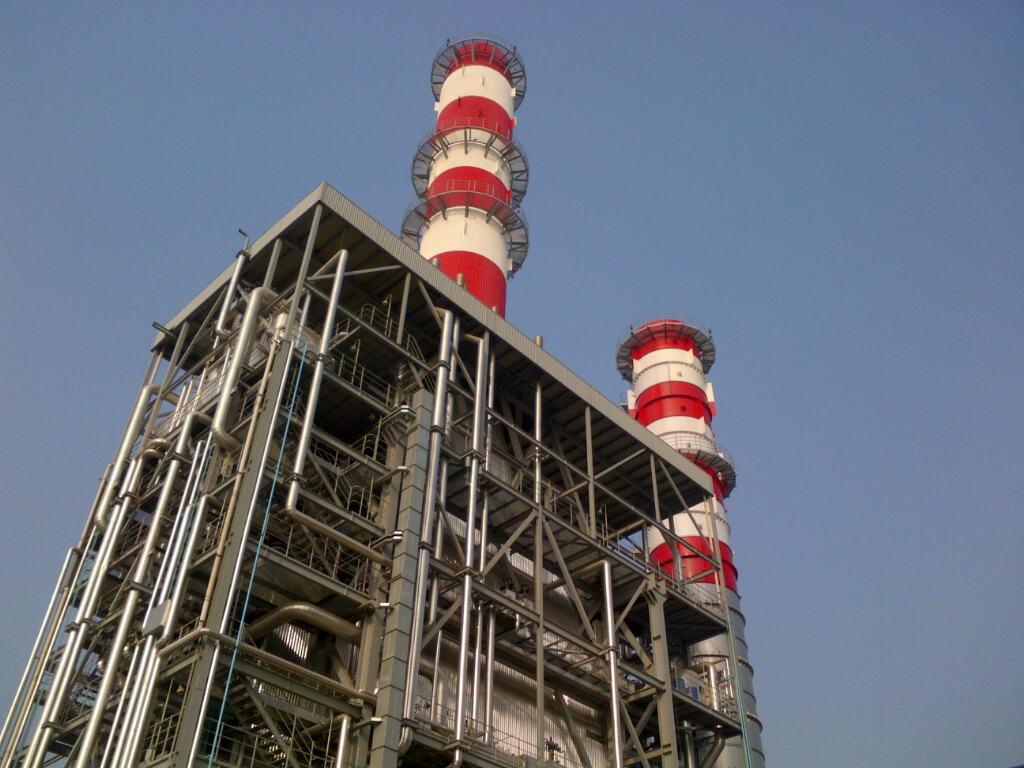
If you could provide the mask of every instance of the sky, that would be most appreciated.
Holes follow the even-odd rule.
[[[727,502],[769,767],[1006,767],[1024,762],[1024,407],[1020,390],[1024,374],[1024,4],[1018,2],[600,3],[0,3],[0,522],[0,709],[7,710],[66,549],[77,540],[104,468],[113,454],[147,364],[153,321],[164,322],[227,265],[242,244],[239,227],[255,238],[324,179],[394,231],[413,197],[408,167],[434,116],[427,74],[445,38],[485,29],[517,43],[529,83],[516,130],[531,164],[524,208],[532,240],[526,264],[509,285],[508,319],[616,402],[626,387],[614,368],[614,348],[627,326],[664,313],[693,316],[712,328],[715,342],[716,435],[736,458],[739,484]]]

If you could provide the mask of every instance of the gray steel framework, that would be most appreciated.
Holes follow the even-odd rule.
[[[83,768],[205,765],[310,768],[412,765],[696,767],[717,756],[694,754],[691,735],[711,730],[723,739],[743,732],[733,657],[721,679],[698,678],[687,667],[688,648],[730,629],[719,558],[694,551],[662,523],[710,495],[708,477],[324,183],[263,235],[158,333],[134,409],[79,541],[68,554],[0,740],[0,765],[38,768],[56,763]],[[644,532],[653,529],[707,560],[708,571],[688,580],[669,578],[651,565]],[[716,594],[694,588],[709,571],[719,578]]]

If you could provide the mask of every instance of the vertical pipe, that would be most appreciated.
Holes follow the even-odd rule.
[[[107,527],[109,507],[116,489],[120,480],[128,457],[142,426],[143,418],[148,408],[150,397],[160,389],[157,385],[150,384],[142,387],[128,424],[123,435],[113,463],[113,469],[106,488],[97,507],[97,524],[100,529]]]
[[[336,751],[336,755],[335,768],[344,768],[345,762],[345,756],[351,719],[349,715],[342,715],[338,738],[338,743]]]
[[[0,733],[0,746],[4,745],[8,736],[8,730],[15,712],[18,708],[18,703],[25,692],[26,685],[31,669],[35,666],[37,655],[42,663],[41,654],[44,636],[48,627],[56,618],[53,614],[59,597],[63,590],[63,586],[68,572],[74,550],[70,548],[66,555],[56,584],[35,640],[33,648],[13,699],[11,706]],[[13,748],[13,739],[12,744],[7,746],[3,753],[4,760],[2,764],[6,764],[8,752]]]
[[[494,651],[495,609],[491,605],[488,609],[488,635],[486,679],[485,688],[484,741],[488,744],[492,743],[493,684],[494,680]],[[496,362],[493,354],[489,361],[484,468],[491,470],[493,441],[493,426],[491,416],[494,407]],[[489,539],[489,494],[485,489],[481,526],[481,544],[479,560],[479,571],[483,572],[487,564]]]
[[[585,409],[585,433],[588,486],[588,520],[590,528],[588,532],[593,537],[597,537],[596,510],[595,486],[594,473],[594,461],[592,431],[592,413],[589,404]]]
[[[107,659],[108,667],[104,669],[101,684],[96,696],[96,701],[90,713],[90,717],[84,733],[78,744],[78,755],[75,764],[76,768],[86,768],[92,761],[92,750],[106,711],[106,704],[116,677],[118,662],[126,643],[127,635],[134,615],[139,593],[135,588],[129,592]]]
[[[221,387],[211,429],[219,444],[230,451],[239,446],[239,442],[231,435],[227,425],[227,416],[231,401],[242,367],[249,353],[249,349],[255,335],[263,301],[274,296],[270,290],[262,287],[253,290],[249,295],[240,333],[235,345],[235,349],[221,382]]]
[[[173,631],[185,582],[185,572],[205,515],[206,495],[196,503],[212,446],[210,439],[205,439],[197,448],[175,519],[178,535],[168,543],[146,615],[147,619],[155,609],[164,612],[161,641],[165,641]],[[147,635],[143,647],[141,669],[146,674],[140,674],[129,705],[125,729],[128,733],[124,741],[128,755],[133,755],[143,732],[147,710],[159,667],[153,636]],[[144,581],[149,559],[155,546],[155,532],[159,530],[160,520],[155,512],[150,532],[134,578],[139,585]],[[194,422],[199,414],[191,413],[187,418],[175,447],[175,453],[180,455],[187,443]],[[77,768],[87,768],[88,753],[93,745],[87,732],[87,739],[80,750]],[[179,468],[172,465],[168,471],[163,491],[173,485]],[[133,613],[139,592],[136,588],[128,598]],[[157,510],[161,518],[167,505],[163,492]],[[114,760],[122,759],[120,738]],[[116,669],[116,659],[109,662],[108,675]],[[96,725],[97,730],[91,732],[94,738],[102,719],[100,715]],[[106,700],[97,696],[97,703]],[[173,464],[181,464],[176,458]]]
[[[140,652],[140,646],[136,644],[132,654],[121,695],[113,718],[105,747],[99,763],[100,768],[107,766],[111,751],[115,744],[114,735],[121,724],[121,719],[124,712],[128,691],[134,684]]]
[[[245,249],[239,251],[236,258],[235,267],[232,273],[227,290],[220,308],[216,322],[213,342],[214,348],[218,345],[225,332],[224,331],[227,315],[239,281],[241,273],[249,255]]]
[[[483,661],[483,653],[485,610],[484,605],[479,605],[475,611],[476,620],[475,627],[471,692],[471,698],[470,719],[474,724],[478,724],[480,698],[482,693],[480,683]]]
[[[708,676],[708,684],[710,689],[712,701],[712,708],[717,711],[721,711],[721,705],[719,697],[716,671],[713,663],[707,664]]]
[[[302,259],[295,284],[295,294],[290,305],[285,333],[289,338],[293,331],[301,297],[305,287],[306,278],[314,249],[323,210],[323,204],[317,203],[314,209],[314,213]]]
[[[409,661],[407,666],[403,706],[403,718],[409,720],[413,715],[421,652],[424,613],[430,552],[422,543],[429,540],[434,519],[441,448],[446,422],[446,396],[452,347],[453,314],[449,311],[443,311],[437,378],[433,406],[423,513],[419,538],[420,542],[410,641]],[[409,726],[404,726],[400,749],[411,742],[412,735]]]
[[[443,632],[439,628],[434,643],[434,664],[431,688],[430,710],[432,719],[438,720],[438,707],[441,665],[441,653]],[[448,381],[453,388],[457,380],[456,359],[460,329],[460,320],[455,316],[452,327],[452,342],[448,358]],[[439,466],[438,493],[435,505],[443,511],[446,507],[448,472],[449,464],[447,458],[441,457]],[[437,619],[439,587],[439,575],[435,573],[430,579],[431,597],[429,616],[431,623]],[[439,559],[442,555],[444,542],[444,524],[438,524],[436,528],[434,557]],[[449,429],[453,404],[451,395],[446,395],[444,429],[445,435]]]
[[[218,578],[230,528],[230,521],[233,516],[242,484],[243,473],[238,473],[227,506],[222,515],[221,530],[210,573],[207,589],[205,593],[198,621],[199,627],[205,627],[212,599],[213,590]],[[272,340],[264,371],[254,403],[253,414],[239,460],[239,466],[243,465],[248,459],[257,422],[256,415],[262,410],[277,351],[282,341],[275,336]]]
[[[128,768],[133,764],[132,757],[145,728],[146,713],[159,668],[159,658],[154,646],[154,635],[148,635],[145,640],[139,665],[139,673],[134,696],[129,702],[125,717],[125,725],[118,737],[112,759],[112,765]]]
[[[494,687],[495,645],[496,612],[494,606],[489,606],[488,611],[487,640],[486,694],[484,718],[485,734],[485,744],[493,744],[493,709]]]
[[[239,548],[229,582],[225,604],[217,631],[221,634],[225,634],[231,618],[240,572],[247,550],[243,540],[248,538],[258,501],[259,480],[247,509],[242,532],[243,542]],[[210,697],[222,646],[219,642],[214,645],[210,667],[210,674],[205,683],[200,705],[198,722],[200,726],[192,736],[187,765],[194,765],[199,749]],[[296,347],[296,340],[292,337],[286,349],[283,375],[271,411],[275,420],[282,403],[290,370]],[[270,433],[264,443],[259,460],[254,470],[258,478],[262,477],[266,469],[273,440],[273,429]],[[133,751],[126,751],[125,759],[130,763],[134,755]],[[268,371],[272,364],[273,354],[268,361]]]
[[[696,763],[696,759],[694,749],[693,730],[688,721],[684,721],[684,762],[685,768],[697,768]]]
[[[455,741],[460,743],[465,735],[466,679],[473,605],[472,587],[476,540],[476,522],[479,499],[479,478],[480,462],[484,446],[484,418],[486,410],[486,401],[488,358],[488,340],[486,335],[478,341],[475,377],[475,390],[472,429],[472,450],[470,455],[469,478],[463,582],[456,708]],[[474,665],[474,686],[479,680],[478,660]],[[461,762],[461,748],[456,748],[456,764]],[[474,688],[473,696],[475,702],[477,692]]]
[[[95,610],[103,575],[106,571],[127,510],[131,505],[132,491],[141,467],[141,460],[137,457],[131,461],[127,471],[120,503],[116,507],[104,534],[82,597],[75,624],[66,643],[35,733],[31,742],[23,765],[32,768],[37,768],[43,761],[53,728],[52,721],[63,701],[77,662],[77,658],[85,639],[87,623]],[[124,439],[130,446],[135,440],[127,441],[132,432],[128,430]],[[144,409],[136,408],[139,423]],[[148,401],[148,396],[140,397],[140,402]]]
[[[479,719],[480,683],[481,666],[483,661],[483,643],[485,611],[481,605],[477,611],[476,635],[474,653],[474,663],[471,718],[476,723]],[[493,386],[495,370],[494,357],[489,357],[486,385],[486,407],[484,413],[484,425],[483,465],[485,469],[489,469],[492,444],[492,429],[489,416],[490,410],[493,406]],[[481,509],[479,557],[478,556],[478,569],[481,574],[486,566],[489,541],[489,495],[485,489]],[[489,335],[484,333],[484,344],[489,343]],[[488,654],[488,664],[492,663]],[[478,398],[483,396],[478,392]]]
[[[430,703],[430,716],[432,720],[437,720],[438,698],[440,675],[440,661],[443,630],[439,630],[436,634],[434,646],[434,665],[432,679]],[[439,593],[439,579],[436,573],[431,580],[431,590],[429,612],[428,616],[431,623],[437,620]],[[443,508],[447,493],[447,459],[442,458],[440,467],[439,496]],[[438,559],[442,557],[444,549],[444,528],[443,524],[436,525],[434,545],[434,557]]]
[[[178,577],[170,594],[168,607],[161,637],[161,643],[169,640],[176,626],[182,598],[187,579],[187,572],[203,521],[206,515],[206,509],[210,496],[205,493],[200,499],[194,515],[190,534],[188,540],[180,554],[179,564],[177,567]]]
[[[534,416],[534,488],[533,499],[537,516],[534,527],[533,597],[534,609],[537,614],[535,678],[536,691],[535,704],[537,717],[536,740],[536,758],[538,765],[543,764],[545,747],[545,707],[546,701],[545,688],[544,647],[545,622],[543,573],[544,537],[542,498],[542,459],[540,445],[543,432],[542,415],[542,383],[538,380],[535,389]]]
[[[271,289],[276,271],[283,243],[282,239],[279,237],[275,239],[271,255],[262,285],[263,288]]]
[[[610,705],[612,720],[615,768],[623,768],[622,749],[622,734],[618,672],[618,659],[614,613],[614,597],[612,585],[611,563],[607,559],[602,562],[602,570],[604,593],[604,609],[608,648],[607,652],[610,681]]]
[[[310,439],[324,371],[326,355],[329,351],[341,288],[349,252],[344,249],[338,255],[333,282],[324,321],[317,358],[307,399],[307,403],[297,447],[291,480],[286,503],[286,510],[296,510]]]
[[[396,340],[399,345],[404,345],[404,340],[403,342],[411,280],[412,272],[406,272],[403,284],[403,288],[400,306],[398,324],[396,334]]]

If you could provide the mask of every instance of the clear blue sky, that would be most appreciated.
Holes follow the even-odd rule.
[[[408,170],[415,146],[433,123],[428,66],[444,38],[465,30],[488,29],[519,44],[530,82],[517,129],[532,166],[524,210],[532,229],[529,259],[509,290],[509,319],[613,399],[625,388],[614,369],[614,345],[627,325],[658,312],[683,312],[711,325],[720,354],[712,374],[719,405],[716,433],[736,457],[740,484],[728,504],[769,766],[1007,767],[1024,761],[1024,408],[1021,395],[1024,311],[1024,4],[1001,2],[573,3],[370,3],[4,3],[0,8],[0,511],[0,705],[6,710],[65,550],[75,541],[142,376],[153,331],[225,266],[241,243],[238,226],[257,236],[324,178],[394,230],[413,195]]]

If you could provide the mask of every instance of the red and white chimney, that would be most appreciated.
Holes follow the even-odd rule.
[[[709,332],[696,322],[676,319],[659,319],[645,324],[630,332],[619,346],[616,360],[619,371],[632,386],[627,395],[630,415],[700,467],[711,477],[715,499],[692,508],[692,516],[680,513],[673,521],[675,532],[696,548],[709,554],[704,539],[712,536],[705,512],[713,514],[721,549],[726,586],[735,591],[737,574],[729,544],[729,530],[723,503],[735,484],[736,477],[729,455],[717,447],[711,425],[715,410],[713,389],[705,375],[714,363],[715,349]],[[670,574],[674,571],[673,556],[655,529],[649,533],[656,539],[650,542],[653,559]],[[707,561],[681,548],[684,576],[689,577],[708,570]],[[715,577],[711,574],[701,578],[701,582],[714,583]]]
[[[402,238],[454,280],[461,275],[469,292],[504,317],[507,279],[524,263],[528,242],[526,224],[518,208],[527,187],[528,167],[521,149],[511,135],[516,121],[514,113],[525,95],[526,80],[523,64],[514,46],[491,37],[474,36],[447,42],[435,58],[430,77],[438,114],[434,132],[420,144],[412,164],[412,182],[420,199],[407,214],[402,227]]]
[[[724,634],[696,644],[690,651],[690,663],[699,669],[725,671],[727,679],[738,680],[747,717],[747,732],[754,766],[764,765],[752,678],[754,670],[748,659],[743,618],[724,500],[736,485],[736,474],[730,454],[718,446],[710,424],[717,411],[712,387],[706,376],[716,357],[710,331],[691,320],[662,318],[630,330],[620,344],[616,357],[617,368],[630,385],[627,404],[631,415],[708,474],[714,490],[713,497],[666,522],[667,527],[701,554],[714,555],[716,533],[739,668],[731,671],[729,640]],[[716,573],[707,559],[678,544],[681,577],[693,580],[687,588],[696,599],[717,601]],[[658,529],[648,530],[652,561],[670,575],[676,575],[676,559]],[[715,764],[716,768],[742,764],[742,741],[730,738]],[[709,671],[708,679],[715,679],[715,674]]]

